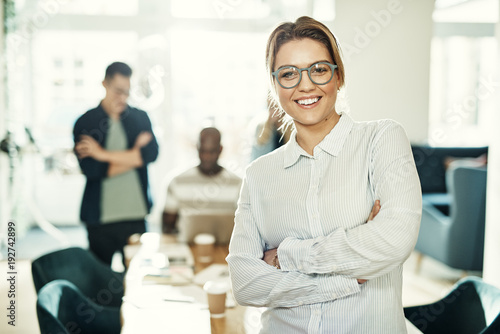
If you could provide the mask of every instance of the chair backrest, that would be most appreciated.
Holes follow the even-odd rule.
[[[485,167],[473,167],[457,164],[451,166],[447,173],[447,182],[452,200],[450,208],[450,214],[452,225],[450,226],[449,249],[449,265],[453,267],[455,263],[460,263],[460,266],[454,266],[470,270],[482,270],[484,244],[485,222],[486,196],[486,187],[487,171]],[[465,247],[467,250],[463,252],[457,252],[456,250]]]
[[[424,333],[429,334],[442,334],[447,333],[460,334],[462,333],[467,334],[474,333],[487,334],[500,333],[500,289],[484,282],[479,277],[466,277],[455,284],[451,292],[446,296],[440,300],[431,304],[408,307],[404,308],[405,317]]]
[[[465,334],[478,333],[486,327],[485,318],[480,299],[474,287],[473,282],[465,281],[456,284],[452,290],[442,299],[431,304],[409,307],[404,308],[405,317],[417,327],[421,331],[426,334],[444,334],[448,333],[459,334]]]
[[[64,279],[74,284],[86,296],[95,302],[101,305],[119,307],[122,299],[124,290],[123,283],[123,274],[117,273],[99,260],[90,252],[81,248],[76,247],[72,247],[44,255],[32,262],[32,275],[36,291],[39,292],[41,288],[51,281],[58,279]]]
[[[36,308],[37,312],[38,321],[41,334],[65,334],[70,332],[66,328],[65,324],[59,320],[58,316],[58,304],[61,297],[61,291],[51,291],[54,289],[50,289],[45,293],[38,296]],[[68,328],[69,326],[72,324],[68,324]]]
[[[65,280],[54,280],[43,287],[39,292],[37,303],[37,314],[41,334],[64,334],[68,333],[93,334],[108,334],[119,333],[121,328],[120,323],[120,316],[119,309],[97,305],[83,295],[75,285]]]
[[[433,147],[426,145],[412,145],[412,150],[423,193],[447,193],[447,187],[445,177],[446,169],[445,171],[444,161],[447,157],[460,158],[473,158],[478,157],[488,152],[488,147]]]
[[[485,282],[481,279],[477,277],[468,277],[462,280],[471,281],[474,285],[481,302],[483,309],[485,315],[486,327],[480,334],[495,333],[500,333],[500,288],[492,285]]]

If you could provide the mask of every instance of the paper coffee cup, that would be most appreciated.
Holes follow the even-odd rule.
[[[209,281],[204,285],[204,289],[207,293],[208,303],[210,314],[212,318],[221,318],[225,316],[225,312],[226,306],[225,307],[226,297],[227,291],[229,290],[229,286],[227,282],[223,281]]]
[[[157,252],[159,248],[160,242],[160,235],[157,233],[149,232],[145,232],[147,233],[143,233],[140,237],[140,242],[142,245],[142,250],[147,253],[150,254]]]
[[[198,261],[201,263],[209,263],[213,261],[213,257],[215,238],[212,234],[199,234],[194,238],[194,242],[196,246],[196,250]]]

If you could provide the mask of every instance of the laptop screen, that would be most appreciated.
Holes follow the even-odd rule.
[[[178,225],[179,230],[178,241],[192,243],[195,236],[201,233],[207,233],[215,236],[217,244],[228,244],[231,236],[234,225],[234,213],[195,213],[191,212],[180,217]]]

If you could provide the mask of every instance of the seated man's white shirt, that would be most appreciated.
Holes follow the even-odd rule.
[[[184,236],[183,223],[190,215],[203,214],[223,214],[234,213],[236,209],[241,185],[241,178],[235,174],[224,168],[219,173],[214,176],[208,176],[200,172],[199,167],[193,167],[173,178],[168,187],[164,211],[171,214],[179,213],[179,218],[177,225],[179,232],[179,237]]]

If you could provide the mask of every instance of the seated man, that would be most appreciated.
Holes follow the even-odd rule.
[[[205,214],[235,214],[241,183],[241,178],[219,165],[218,160],[222,150],[220,132],[215,128],[211,127],[203,129],[200,133],[199,140],[197,145],[200,162],[199,166],[193,167],[173,178],[168,187],[162,226],[163,233],[172,234],[179,232],[180,241],[186,241],[186,233],[183,229],[183,223],[190,215]]]

